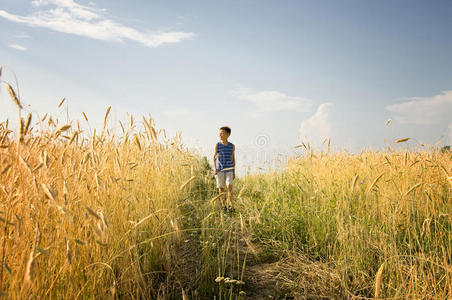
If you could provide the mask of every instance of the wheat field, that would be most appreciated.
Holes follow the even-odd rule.
[[[255,207],[247,213],[254,240],[263,241],[271,251],[278,252],[287,260],[288,267],[281,269],[279,274],[286,279],[284,283],[289,290],[296,291],[300,297],[314,297],[322,294],[329,298],[374,298],[448,299],[452,290],[452,242],[451,238],[452,210],[452,157],[450,152],[444,153],[432,149],[424,151],[363,152],[357,155],[345,153],[332,154],[311,152],[300,158],[291,159],[285,170],[263,175],[252,176],[244,181],[243,205]]]
[[[236,179],[234,200],[238,212],[231,214],[221,212],[211,169],[206,159],[192,153],[185,148],[180,136],[166,137],[165,131],[157,129],[152,118],[134,119],[131,115],[127,123],[119,123],[120,133],[111,130],[107,108],[102,129],[97,132],[82,130],[80,123],[90,121],[84,112],[81,119],[62,123],[48,114],[39,119],[29,114],[19,120],[17,128],[11,128],[8,120],[0,121],[0,229],[2,233],[0,243],[0,294],[9,299],[170,299],[256,299],[292,297],[296,299],[448,299],[452,290],[452,154],[435,149],[415,150],[364,151],[360,154],[316,152],[306,147],[302,156],[293,156],[283,169]],[[13,88],[6,85],[11,97],[22,114],[24,109]]]
[[[154,129],[153,120],[143,118],[140,124],[136,124],[132,116],[128,125],[121,124],[122,132],[121,136],[113,136],[106,127],[99,134],[82,132],[75,122],[59,125],[57,120],[48,115],[33,123],[30,113],[25,120],[21,118],[17,132],[9,129],[7,121],[0,123],[0,192],[1,250],[0,292],[8,298],[16,299],[33,298],[63,298],[68,299],[109,297],[142,298],[164,298],[175,283],[168,279],[177,262],[173,260],[174,251],[180,241],[180,229],[178,225],[180,214],[178,207],[184,188],[183,183],[194,174],[200,172],[200,159],[190,154],[184,149],[179,137],[157,139],[165,133]],[[108,119],[109,108],[104,119]]]

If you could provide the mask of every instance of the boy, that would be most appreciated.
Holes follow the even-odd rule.
[[[228,142],[228,138],[231,133],[231,129],[226,126],[220,128],[219,132],[219,136],[221,141],[215,145],[215,151],[213,161],[215,168],[214,174],[216,175],[217,187],[219,190],[220,194],[224,192],[225,185],[227,185],[228,192],[227,197],[227,202],[226,204],[223,196],[220,197],[223,209],[225,211],[229,210],[231,212],[235,211],[232,204],[232,182],[235,177],[235,147],[232,143]]]

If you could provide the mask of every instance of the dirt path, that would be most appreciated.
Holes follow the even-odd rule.
[[[244,267],[242,280],[245,282],[242,289],[243,292],[238,299],[293,299],[284,291],[279,288],[277,274],[278,276],[277,262],[272,262],[278,259],[268,257],[264,259],[261,255],[262,251],[260,246],[251,242],[249,234],[241,228],[240,221],[240,212],[236,212],[232,214],[227,213],[226,217],[232,229],[233,239],[237,240],[237,253],[230,253],[231,256],[239,257],[239,264]]]
[[[219,300],[228,299],[346,299],[345,294],[340,292],[342,288],[340,279],[331,267],[325,263],[314,259],[297,250],[289,250],[285,251],[274,249],[275,240],[257,240],[255,231],[246,224],[247,212],[240,210],[240,205],[236,206],[237,211],[233,213],[222,211],[215,193],[205,194],[197,193],[181,201],[183,216],[179,223],[184,231],[177,255],[174,260],[177,264],[176,280],[180,285],[185,299],[215,299]]]
[[[249,235],[240,223],[240,212],[224,212],[217,206],[213,207],[209,200],[187,201],[182,208],[184,215],[182,222],[183,228],[199,228],[192,231],[186,232],[177,252],[177,261],[179,261],[176,279],[182,286],[187,299],[204,299],[208,296],[199,291],[209,271],[205,261],[205,238],[202,233],[203,223],[208,217],[222,222],[218,231],[211,231],[211,235],[218,234],[212,238],[219,241],[229,238],[231,242],[227,257],[223,257],[224,261],[224,278],[228,277],[246,282],[240,289],[234,286],[232,299],[286,299],[284,294],[277,287],[277,280],[275,276],[275,264],[267,261],[262,261],[258,247],[250,242]],[[210,282],[213,291],[218,289],[214,273]],[[230,296],[228,290],[229,286],[225,283],[223,293]],[[225,296],[220,297],[215,298],[224,300]]]

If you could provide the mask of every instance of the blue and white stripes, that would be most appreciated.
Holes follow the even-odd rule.
[[[229,169],[224,171],[225,172],[232,172],[234,163],[233,160],[233,144],[229,142],[227,145],[223,145],[220,141],[217,144],[217,152],[216,167],[217,171],[221,171],[225,169]]]

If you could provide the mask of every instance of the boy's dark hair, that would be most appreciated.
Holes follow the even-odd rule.
[[[219,129],[222,130],[226,132],[227,134],[231,134],[231,130],[228,126],[224,126]]]

